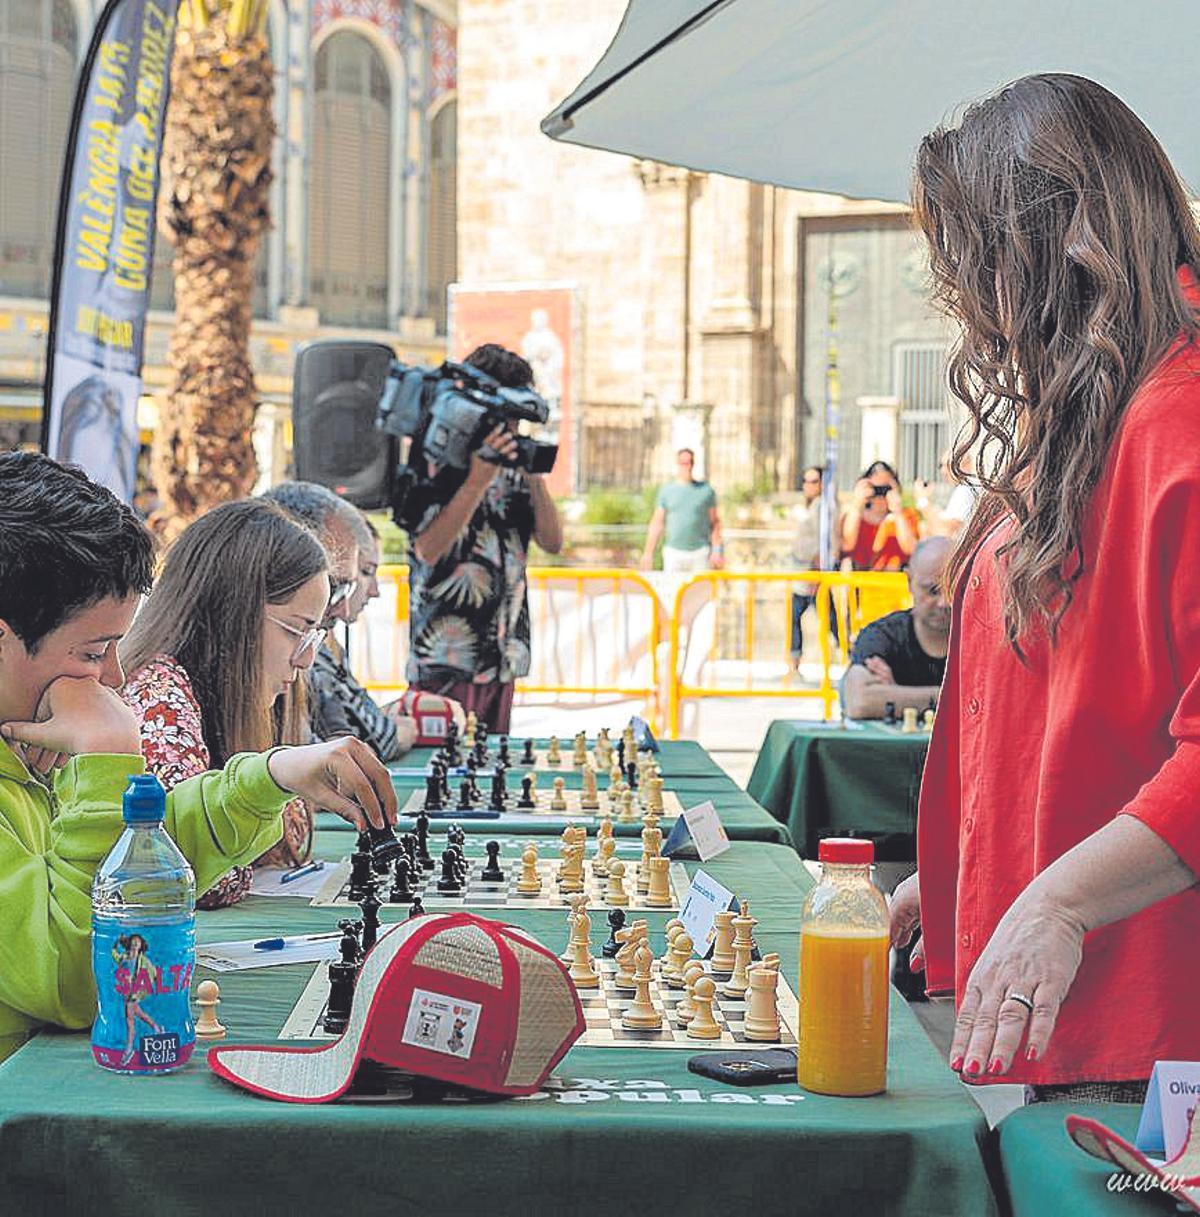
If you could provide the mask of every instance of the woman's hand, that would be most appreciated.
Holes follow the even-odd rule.
[[[874,488],[869,479],[863,478],[856,482],[853,489],[853,508],[861,512],[871,502],[874,496]]]
[[[1085,927],[1057,904],[1027,890],[1009,907],[968,978],[957,1018],[950,1053],[950,1067],[971,1078],[986,1073],[995,1077],[1008,1071],[1026,1038],[1025,1058],[1032,1062],[1044,1056],[1061,1006],[1080,966]]]
[[[398,805],[390,774],[367,745],[353,737],[342,737],[323,743],[302,747],[282,748],[269,754],[268,767],[271,777],[282,789],[301,796],[312,806],[333,811],[363,831],[369,823],[377,828],[397,820]]]
[[[886,504],[889,512],[893,515],[899,515],[903,510],[903,501],[901,493],[898,488],[893,487],[888,493],[886,497]]]
[[[893,949],[901,949],[913,941],[913,945],[909,960],[909,969],[913,972],[922,972],[924,968],[924,959],[919,930],[920,918],[919,875],[914,872],[897,886],[889,901],[890,925],[890,944]]]

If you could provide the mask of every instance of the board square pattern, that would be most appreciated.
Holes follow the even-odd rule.
[[[584,810],[581,805],[582,790],[568,789],[563,792],[566,810],[550,808],[555,793],[543,785],[535,791],[535,808],[521,808],[517,804],[520,797],[519,783],[510,793],[507,811],[524,815],[543,814],[567,816],[598,816],[607,810],[615,823],[640,823],[645,810],[636,791],[634,802],[636,818],[629,821],[620,820],[620,804],[611,805],[606,791],[598,791],[599,810]],[[464,811],[487,809],[489,791],[486,779],[480,781],[482,798],[469,808],[457,807],[458,793],[454,790],[455,782],[451,780],[452,794],[449,802],[443,810],[429,813],[439,818],[451,818]],[[413,818],[424,809],[425,789],[417,789],[410,793],[400,813]],[[663,818],[682,816],[683,807],[678,795],[674,791],[663,789]]]

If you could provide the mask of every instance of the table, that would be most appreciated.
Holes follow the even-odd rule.
[[[740,1090],[688,1073],[686,1050],[573,1049],[543,1091],[525,1100],[446,1101],[434,1095],[401,1104],[296,1106],[258,1099],[217,1079],[198,1061],[176,1075],[150,1080],[108,1075],[91,1064],[85,1035],[44,1031],[0,1066],[0,1191],[10,1212],[225,1214],[329,1214],[485,1213],[496,1216],[571,1212],[578,1217],[721,1213],[757,1217],[844,1212],[851,1194],[856,1212],[986,1217],[996,1211],[982,1160],[988,1132],[981,1113],[947,1069],[902,1001],[893,993],[889,1093],[855,1101],[803,1094],[794,1084]],[[790,976],[796,974],[799,907],[812,881],[791,847],[740,841],[705,869],[752,904],[761,949],[779,952]],[[273,1040],[312,969],[310,964],[223,975],[221,1016],[234,1043]],[[291,898],[253,897],[233,908],[198,915],[201,942],[327,929],[335,914]],[[562,913],[516,910],[509,918],[556,948],[566,940]],[[649,913],[653,947],[660,951],[667,914]],[[599,917],[592,926],[596,953],[607,929]]]
[[[996,1129],[1002,1173],[1011,1202],[1012,1217],[1038,1217],[1049,1212],[1061,1217],[1138,1217],[1176,1213],[1175,1203],[1160,1193],[1135,1192],[1131,1182],[1127,1191],[1108,1191],[1107,1182],[1111,1177],[1124,1178],[1114,1168],[1084,1153],[1072,1143],[1064,1128],[1067,1114],[1082,1114],[1104,1123],[1132,1141],[1135,1135],[1141,1108],[1133,1104],[1037,1104],[1014,1111]]]
[[[770,724],[746,789],[749,795],[789,828],[802,857],[816,858],[819,840],[824,836],[852,835],[869,837],[875,841],[877,861],[902,862],[914,860],[917,804],[929,737],[927,733],[903,734],[876,723],[825,723],[801,720],[776,720]]]

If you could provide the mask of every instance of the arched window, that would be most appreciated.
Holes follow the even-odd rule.
[[[320,46],[315,63],[309,227],[309,300],[325,324],[387,328],[390,194],[391,88],[386,65],[369,40],[351,30],[335,32]]]
[[[0,0],[0,294],[40,298],[48,298],[60,182],[70,119],[80,34],[70,0]]]
[[[447,288],[457,277],[456,212],[456,153],[457,103],[451,100],[439,110],[431,123],[430,142],[428,221],[426,282],[429,294],[427,306],[430,315],[436,319],[438,332],[443,334],[446,329]]]

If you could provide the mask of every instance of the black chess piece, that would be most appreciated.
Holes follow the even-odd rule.
[[[396,836],[394,828],[385,822],[383,826],[377,827],[368,824],[366,835],[373,862],[373,869],[378,873],[386,873],[390,865],[401,852],[402,847]]]
[[[350,882],[348,894],[351,901],[357,903],[370,889],[372,881],[372,859],[370,853],[357,849],[351,857],[351,867]]]
[[[885,703],[883,720],[886,725],[895,725],[897,721],[896,706],[894,702],[889,701]]]
[[[473,806],[471,783],[469,779],[461,781],[459,799],[455,810],[466,811],[472,810]]]
[[[635,761],[631,761],[626,764],[625,769],[626,781],[631,791],[636,791],[638,788],[638,780],[637,765]]]
[[[364,853],[370,857],[370,869],[372,874],[379,874],[386,873],[387,864],[376,857],[373,850],[373,845],[369,830],[365,829],[358,833],[356,845],[357,852]]]
[[[416,859],[422,870],[431,872],[434,868],[434,861],[428,850],[428,841],[430,821],[428,816],[422,812],[416,818],[417,855]]]
[[[449,828],[447,836],[450,844],[465,848],[466,836],[465,831],[462,826],[456,823],[452,823]]]
[[[533,796],[533,782],[531,777],[527,776],[522,779],[522,793],[517,805],[517,809],[529,810],[536,809],[536,802]]]
[[[456,844],[452,847],[455,857],[455,872],[461,886],[466,886],[469,870],[469,865],[466,858],[464,846],[460,844]]]
[[[455,766],[461,761],[461,755],[459,749],[459,730],[457,724],[453,721],[448,724],[445,743],[443,747],[446,756],[448,768]]]
[[[357,958],[358,942],[354,934],[346,931],[339,945],[340,959],[329,964],[328,970],[330,990],[322,1025],[327,1034],[341,1035],[346,1029],[351,1013],[358,968]]]
[[[493,840],[486,843],[487,861],[481,873],[481,878],[486,882],[503,882],[505,878],[505,873],[500,864],[499,859],[500,847],[499,842]]]
[[[509,744],[509,737],[503,734],[500,738],[497,762],[500,767],[507,768],[511,766],[511,758]]]
[[[440,776],[436,773],[431,773],[426,779],[426,790],[424,802],[424,811],[437,811],[443,809],[441,782]]]
[[[625,770],[626,760],[624,739],[623,737],[618,740],[616,747],[617,762],[620,769],[623,773]]]
[[[497,768],[492,776],[488,809],[503,812],[506,808],[508,795],[506,782],[503,769]]]
[[[401,857],[396,860],[393,878],[393,882],[388,894],[388,902],[394,904],[408,903],[412,901],[414,894],[410,880],[411,863],[407,855]]]
[[[623,908],[613,908],[608,912],[607,920],[610,927],[610,937],[602,946],[602,955],[606,958],[614,958],[620,949],[622,944],[616,940],[616,933],[624,927],[626,920],[626,914]]]
[[[478,783],[477,773],[473,770],[468,775],[467,782],[469,786],[472,807],[479,807],[483,802],[483,798]]]
[[[413,901],[409,911],[409,919],[424,916],[426,912],[419,893]]]
[[[458,878],[457,865],[457,854],[453,848],[447,848],[442,855],[442,873],[437,882],[437,889],[440,894],[457,895],[462,892],[462,885]]]
[[[536,760],[534,754],[534,741],[528,737],[524,742],[524,749],[519,763],[523,766],[532,766],[536,764]]]
[[[365,897],[358,902],[362,915],[362,937],[361,948],[364,956],[371,950],[377,941],[379,922],[379,910],[381,906],[381,902],[376,896],[373,891],[369,891]]]

